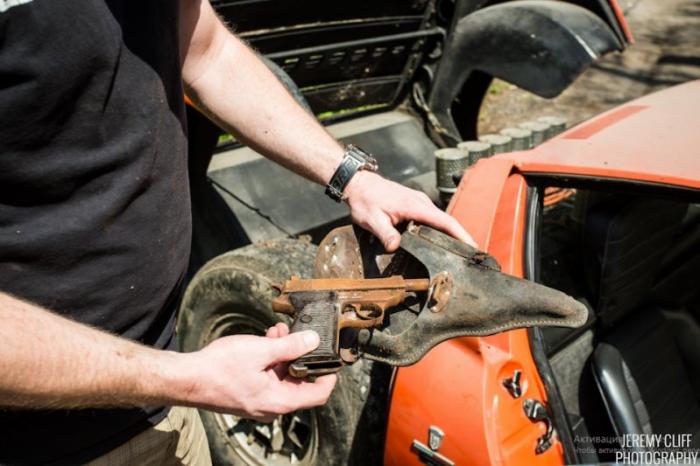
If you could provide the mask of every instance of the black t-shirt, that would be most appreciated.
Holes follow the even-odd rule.
[[[178,41],[179,1],[169,0],[0,0],[0,290],[39,304],[62,315],[159,348],[172,346],[175,308],[188,259],[191,233],[183,102]],[[63,411],[48,412],[0,410],[0,464],[76,463],[93,458],[117,446],[163,416],[164,408]]]

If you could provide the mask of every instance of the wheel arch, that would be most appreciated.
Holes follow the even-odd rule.
[[[453,117],[452,109],[455,99],[462,93],[471,91],[464,87],[475,74],[483,74],[501,79],[542,97],[551,98],[560,94],[589,66],[606,53],[623,49],[624,45],[605,21],[587,9],[573,4],[551,0],[517,0],[480,9],[459,19],[448,36],[443,53],[433,79],[427,105],[441,127],[432,129],[441,137],[443,145],[454,145],[466,134],[475,133],[476,118],[463,118],[467,111],[462,108],[459,122]],[[484,89],[476,89],[482,95]],[[469,104],[474,107],[474,98]]]

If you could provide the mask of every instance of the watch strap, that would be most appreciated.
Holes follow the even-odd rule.
[[[348,145],[343,158],[328,184],[325,191],[327,195],[337,202],[341,202],[343,198],[343,193],[345,188],[354,175],[360,170],[364,170],[377,171],[377,162],[371,155],[352,145]]]

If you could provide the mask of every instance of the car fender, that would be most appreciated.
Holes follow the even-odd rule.
[[[539,96],[549,98],[557,96],[565,89],[591,64],[601,56],[612,51],[623,49],[624,45],[602,19],[590,11],[577,5],[551,0],[520,0],[502,4],[498,4],[478,10],[460,19],[449,33],[440,63],[435,71],[427,106],[435,117],[437,128],[432,128],[442,136],[446,145],[453,145],[461,139],[460,132],[451,115],[451,107],[470,75],[476,71],[507,81]]]

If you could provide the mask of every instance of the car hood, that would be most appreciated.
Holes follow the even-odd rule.
[[[532,150],[499,155],[495,158],[512,160],[516,168],[523,173],[550,173],[630,180],[700,189],[700,127],[698,123],[698,110],[700,106],[700,80],[693,81],[651,94],[604,113],[567,131]]]

